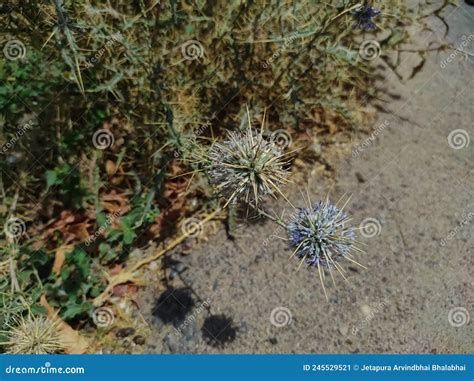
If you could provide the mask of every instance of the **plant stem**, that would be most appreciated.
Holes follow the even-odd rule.
[[[262,215],[268,218],[279,225],[284,228],[286,228],[286,223],[285,225],[284,221],[279,218],[272,216],[263,210],[257,207],[254,208]]]
[[[177,246],[187,238],[188,238],[191,233],[186,232],[179,236],[170,243],[164,248],[159,251],[155,254],[148,257],[140,261],[133,266],[130,271],[132,272],[136,271],[143,266],[147,264],[156,260]],[[201,225],[209,221],[215,217],[221,210],[221,208],[217,208],[216,210],[206,216],[201,222]]]

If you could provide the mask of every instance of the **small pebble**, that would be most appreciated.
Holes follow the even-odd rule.
[[[359,183],[365,183],[366,180],[365,179],[359,172],[356,172],[355,175]]]
[[[133,338],[133,342],[138,345],[142,345],[145,344],[145,340],[146,341],[144,337],[140,335],[138,335]]]
[[[322,152],[322,148],[320,143],[316,141],[309,147],[309,150],[311,150],[313,154],[317,156],[317,157],[321,156]]]
[[[178,273],[182,272],[185,268],[185,265],[181,262],[177,263],[174,267],[174,268]]]
[[[174,337],[170,335],[167,335],[163,340],[163,341],[168,347],[170,352],[172,353],[176,353],[178,350],[178,343],[176,342]]]
[[[131,343],[131,341],[130,340],[126,338],[126,339],[123,340],[121,344],[124,349],[125,347],[125,349],[130,347]]]
[[[338,329],[339,333],[343,336],[346,336],[349,330],[349,327],[346,325],[341,325]]]
[[[131,327],[126,327],[128,328],[122,328],[117,331],[116,336],[116,337],[120,338],[124,338],[129,336],[135,333],[135,329]]]
[[[361,310],[364,315],[365,316],[369,316],[371,314],[372,310],[370,307],[371,306],[366,305],[362,305],[361,308]]]
[[[182,329],[182,333],[185,339],[189,341],[190,340],[193,338],[194,334],[194,329],[193,324],[187,324],[189,325],[185,325]]]

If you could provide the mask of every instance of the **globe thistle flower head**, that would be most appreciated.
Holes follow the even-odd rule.
[[[287,154],[283,153],[279,146],[270,140],[264,138],[261,131],[257,133],[251,129],[249,120],[249,128],[244,132],[229,132],[226,140],[214,144],[209,153],[207,171],[219,194],[226,199],[228,203],[242,201],[255,207],[266,196],[270,195],[281,194],[280,186],[289,182],[287,166]]]
[[[376,17],[380,14],[380,10],[372,7],[367,4],[365,4],[355,10],[352,15],[355,20],[354,24],[354,28],[365,30],[372,30],[376,28],[376,24],[371,20]]]
[[[8,331],[4,332],[9,340],[0,344],[6,347],[6,353],[13,354],[51,354],[61,352],[63,348],[60,342],[58,331],[59,322],[51,320],[43,316],[36,317],[29,315],[27,317],[19,316],[12,319],[12,323],[7,323]]]
[[[331,266],[336,266],[336,262],[343,258],[348,256],[354,245],[355,235],[354,229],[346,226],[348,219],[347,214],[337,207],[327,201],[325,202],[319,201],[313,205],[305,208],[299,208],[296,214],[287,226],[288,235],[291,245],[295,248],[294,255],[310,267],[320,267],[327,268]]]

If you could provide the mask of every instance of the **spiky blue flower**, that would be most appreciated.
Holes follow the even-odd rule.
[[[319,201],[310,207],[300,208],[287,226],[287,230],[290,242],[294,249],[294,255],[306,263],[309,267],[326,267],[335,266],[335,262],[348,255],[353,247],[355,236],[354,228],[346,226],[349,218],[345,212],[327,201],[325,202]]]
[[[367,4],[364,4],[359,8],[352,13],[355,20],[354,27],[359,29],[366,30],[372,30],[376,28],[376,24],[371,20],[376,17],[380,14],[380,10],[372,7]]]

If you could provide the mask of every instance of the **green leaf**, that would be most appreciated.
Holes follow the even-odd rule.
[[[54,170],[48,170],[46,173],[47,182],[47,186],[48,188],[54,185],[58,184],[58,175],[56,171]]]
[[[89,312],[91,310],[92,306],[89,302],[85,302],[78,304],[73,304],[76,302],[72,300],[70,300],[70,305],[68,300],[68,302],[63,313],[61,315],[64,320],[68,320],[84,314]]]
[[[36,266],[41,266],[46,264],[50,259],[50,258],[45,252],[41,250],[36,250],[38,251],[34,251],[30,256],[30,260],[29,258],[30,263]]]
[[[46,310],[42,305],[38,304],[33,304],[31,307],[31,312],[35,315],[42,315],[46,314]]]
[[[136,235],[132,229],[127,226],[126,227],[124,226],[123,236],[123,240],[124,244],[128,245],[131,244],[136,236]]]

